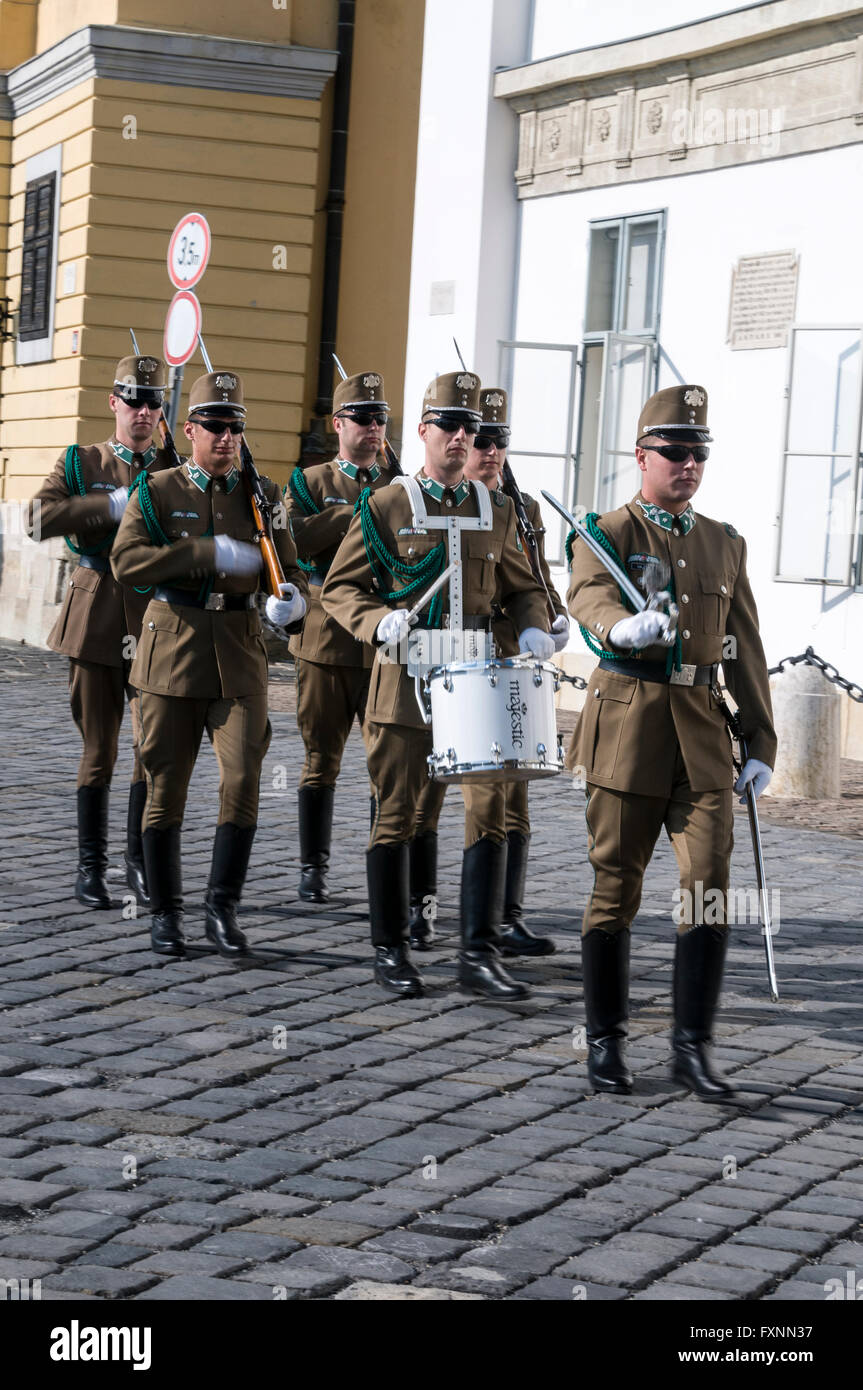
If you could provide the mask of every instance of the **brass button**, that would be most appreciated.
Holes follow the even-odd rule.
[[[727,594],[727,588],[723,583],[720,587],[720,590],[723,595]]]
[[[155,626],[154,622],[151,620],[148,624],[148,627],[150,630],[154,630]]]
[[[595,698],[599,698],[599,693],[598,689],[594,689],[593,693]]]
[[[684,629],[682,633],[683,638],[688,639],[692,635],[688,629]]]
[[[226,572],[219,572],[219,577],[220,579],[224,579],[227,577]]]
[[[188,538],[188,532],[183,530],[180,534],[182,539],[183,538]]]
[[[487,552],[486,559],[489,561],[493,561],[495,557],[493,552],[489,552],[488,554]]]
[[[679,537],[680,536],[680,532],[679,528],[674,527],[676,528],[672,528],[672,533],[675,537]]]
[[[407,550],[407,554],[410,556],[414,554],[415,553],[415,549],[413,546],[409,546]]]
[[[447,498],[446,500],[445,498],[445,505],[450,508],[453,506],[453,501],[451,498]]]
[[[220,520],[223,519],[223,515],[221,512],[217,512],[216,515],[216,519]]]
[[[686,568],[686,561],[680,557],[677,561],[678,567],[682,568]]]
[[[688,594],[681,594],[681,602],[685,603],[689,603],[689,598]]]

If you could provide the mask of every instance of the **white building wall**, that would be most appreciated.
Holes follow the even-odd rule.
[[[723,4],[717,0],[657,0],[647,7],[642,0],[566,0],[534,0],[533,28],[530,58],[534,61],[571,51],[615,42],[747,8],[752,5]]]

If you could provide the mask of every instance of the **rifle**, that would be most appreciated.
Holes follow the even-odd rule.
[[[401,466],[399,459],[385,435],[381,447],[386,460],[388,469],[395,474],[399,475],[403,475],[404,471]],[[347,379],[347,374],[338,357],[333,352],[332,357],[343,381]]]
[[[175,445],[163,407],[160,410],[158,426],[163,448],[173,456],[174,466],[180,466],[182,462]],[[130,328],[133,350],[136,356],[141,356],[134,330]]]
[[[273,517],[274,507],[265,494],[260,476],[243,432],[240,439],[241,474],[246,492],[251,505],[256,531],[254,539],[260,544],[265,566],[270,593],[278,598],[282,597],[281,586],[287,582],[273,540]],[[212,374],[213,367],[200,333],[198,341],[207,371]]]
[[[515,509],[517,525],[534,578],[544,591],[550,623],[555,621],[558,615],[542,571],[537,535],[527,513],[524,501],[508,460],[505,458],[501,468],[502,490],[511,500]],[[467,371],[457,340],[453,337],[456,352],[463,370]]]

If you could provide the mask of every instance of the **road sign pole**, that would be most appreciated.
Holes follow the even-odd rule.
[[[169,428],[172,435],[176,435],[176,428],[181,400],[184,374],[184,365],[173,368],[173,380],[168,415]]]

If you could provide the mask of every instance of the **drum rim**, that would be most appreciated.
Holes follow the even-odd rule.
[[[562,758],[552,760],[504,759],[488,762],[466,762],[448,765],[447,770],[453,773],[462,773],[466,771],[476,770],[483,773],[513,769],[548,770],[556,772],[564,769],[564,763]],[[429,765],[432,775],[438,770],[437,764],[432,764],[433,755],[429,755]]]
[[[561,668],[552,662],[540,662],[537,658],[519,657],[509,657],[493,658],[485,661],[461,662],[431,667],[424,678],[429,681],[433,676],[446,673],[467,674],[473,671],[487,672],[491,668],[507,670],[512,669],[522,669],[533,671],[538,667],[551,673],[559,672]]]

